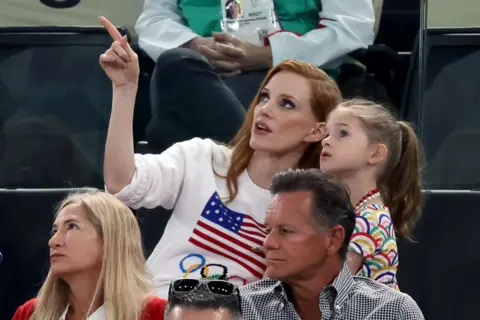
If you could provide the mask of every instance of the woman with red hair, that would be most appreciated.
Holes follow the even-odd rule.
[[[159,206],[174,210],[162,238],[147,261],[147,265],[154,277],[159,297],[166,297],[170,281],[180,278],[217,278],[236,281],[240,284],[248,283],[262,278],[265,267],[263,254],[254,249],[262,245],[266,233],[263,223],[266,210],[271,198],[268,188],[275,173],[292,168],[311,168],[318,167],[321,140],[324,135],[324,122],[328,113],[341,101],[341,95],[335,82],[314,65],[293,60],[282,62],[268,73],[248,111],[243,125],[229,146],[219,144],[209,139],[196,138],[175,144],[161,154],[134,155],[132,125],[139,70],[137,56],[112,24],[102,17],[101,21],[110,33],[114,41],[111,47],[100,57],[100,63],[113,83],[113,104],[105,151],[104,176],[106,188],[131,208],[154,208]]]

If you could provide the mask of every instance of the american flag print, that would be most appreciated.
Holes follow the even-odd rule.
[[[236,212],[226,207],[220,199],[217,192],[215,191],[206,204],[189,240],[194,245],[209,252],[219,255],[236,263],[244,268],[257,278],[262,278],[266,267],[264,254],[252,249],[256,247],[262,246],[266,235],[266,231],[265,226],[246,214]]]

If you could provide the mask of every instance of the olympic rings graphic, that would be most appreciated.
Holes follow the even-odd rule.
[[[227,279],[228,281],[237,282],[235,281],[231,281],[234,280],[240,280],[242,283],[242,285],[246,285],[248,282],[247,280],[238,276],[234,275],[233,276],[229,276]]]
[[[186,256],[179,262],[179,266],[181,270],[184,274],[184,278],[186,278],[192,273],[196,271],[201,269],[205,264],[206,263],[206,259],[201,255],[199,254],[193,253]],[[185,268],[184,261],[190,258],[197,258],[201,261],[199,263],[195,263],[190,265],[189,267]]]
[[[204,266],[203,266],[200,271],[202,279],[213,279],[226,280],[227,278],[228,271],[227,267],[220,264],[208,264]],[[210,267],[218,267],[222,269],[223,270],[222,274],[219,274],[209,275],[210,269]]]

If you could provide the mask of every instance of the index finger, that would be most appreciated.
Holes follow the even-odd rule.
[[[100,16],[99,19],[100,21],[103,25],[114,41],[118,41],[123,44],[124,40],[122,36],[116,27],[106,18],[102,16]]]

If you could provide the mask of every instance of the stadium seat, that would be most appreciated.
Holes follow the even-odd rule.
[[[387,46],[396,52],[409,52],[412,50],[413,44],[418,33],[420,20],[420,0],[404,0],[400,1],[394,0],[383,0],[383,4],[381,22],[380,28],[376,37],[375,44],[381,44]]]
[[[357,96],[373,100],[394,107],[394,111],[400,115],[397,109],[400,109],[409,60],[415,37],[418,30],[419,13],[418,11],[418,0],[409,1],[405,1],[401,3],[390,0],[374,0],[373,2],[376,9],[376,30],[375,43],[365,49],[359,49],[351,53],[350,56],[363,64],[366,68],[366,76],[374,79],[383,85],[386,90],[386,95],[375,91],[381,89],[374,85],[371,80],[363,86],[365,90],[359,90]],[[408,32],[401,37],[402,44],[398,43],[399,39],[391,34],[396,31]],[[410,24],[406,31],[405,26],[405,13],[408,12],[408,16],[414,23]],[[388,95],[389,99],[385,101],[380,100],[375,97]],[[348,76],[351,72],[341,72]],[[345,80],[339,79],[340,83]],[[411,6],[417,5],[415,9]],[[351,69],[353,66],[346,66]],[[408,7],[409,11],[404,10]],[[384,36],[388,33],[388,37]]]
[[[478,315],[477,304],[480,299],[479,289],[480,280],[477,276],[480,265],[480,252],[477,247],[480,242],[478,206],[480,199],[480,191],[431,190],[425,192],[425,203],[422,214],[422,218],[416,226],[414,234],[415,243],[403,239],[399,243],[399,267],[398,278],[400,290],[410,294],[420,306],[426,319],[458,320],[465,319],[476,319]]]
[[[478,71],[480,67],[480,28],[463,28],[461,29],[432,29],[427,32],[427,46],[425,50],[426,63],[424,73],[424,86],[423,101],[420,102],[418,74],[418,44],[416,44],[410,69],[402,106],[402,113],[407,120],[417,125],[419,135],[423,145],[427,166],[425,171],[426,189],[480,189],[480,176],[478,172],[478,162],[480,155],[476,147],[480,131],[480,94],[480,75]],[[452,164],[462,165],[457,167]]]
[[[102,168],[103,152],[111,106],[111,84],[98,63],[99,56],[111,45],[112,40],[104,28],[88,27],[9,27],[0,29],[0,187],[81,187],[86,185],[99,187],[103,186]],[[59,174],[56,181],[43,181],[39,171],[48,169],[34,165],[39,161],[50,165],[53,172],[60,159],[69,170]],[[27,129],[32,122],[44,131],[37,133]],[[61,141],[62,148],[55,146],[55,141]],[[121,33],[126,34],[126,30],[120,28]]]

